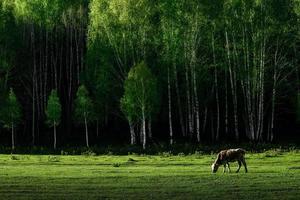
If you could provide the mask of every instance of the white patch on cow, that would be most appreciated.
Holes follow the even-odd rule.
[[[212,172],[214,172],[215,164],[214,162],[211,167]]]

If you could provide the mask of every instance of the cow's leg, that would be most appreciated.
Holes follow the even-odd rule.
[[[231,174],[231,171],[229,163],[227,161],[228,170]]]
[[[225,162],[224,167],[223,173],[227,172],[226,171],[226,164]]]
[[[242,164],[240,160],[238,160],[238,168],[236,172],[237,173],[238,173],[240,169]]]
[[[245,168],[245,172],[247,173],[248,172],[247,167],[247,165],[245,161],[245,157],[244,159],[243,157],[241,161]]]

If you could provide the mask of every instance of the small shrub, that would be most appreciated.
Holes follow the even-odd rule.
[[[11,156],[11,160],[20,160],[20,158],[18,156],[12,155]]]
[[[184,157],[186,155],[182,152],[181,152],[179,153],[178,154],[179,157]]]
[[[122,165],[119,163],[113,163],[113,167],[120,167]]]
[[[288,151],[294,153],[299,153],[299,149],[296,148],[296,146],[293,146],[289,147]]]
[[[272,149],[274,150],[269,150],[265,152],[264,153],[264,157],[277,157],[281,155],[282,155],[283,151],[280,149]]]
[[[54,156],[48,156],[48,162],[60,162],[60,157]]]
[[[204,155],[204,152],[202,151],[195,151],[195,153],[194,154],[198,156]]]
[[[66,151],[61,150],[61,155],[68,155],[68,152]]]
[[[166,152],[159,153],[159,155],[163,157],[168,157],[172,156],[172,152],[170,151]]]
[[[88,156],[96,156],[96,153],[91,150],[88,150],[83,152],[82,151],[81,155]]]

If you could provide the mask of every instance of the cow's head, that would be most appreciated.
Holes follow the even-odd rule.
[[[215,162],[216,163],[213,163],[211,167],[212,171],[212,173],[216,173],[220,165]]]

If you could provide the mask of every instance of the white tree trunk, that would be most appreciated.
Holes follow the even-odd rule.
[[[146,149],[146,125],[145,112],[143,107],[142,112],[142,131],[143,135],[142,133],[143,137],[143,149]]]
[[[11,132],[12,146],[12,150],[16,149],[15,148],[14,135],[14,124],[12,121],[11,128]]]
[[[54,148],[56,151],[56,145],[57,141],[56,134],[56,121],[54,121],[53,126],[54,142]]]
[[[31,42],[33,58],[33,68],[32,85],[32,145],[36,144],[35,143],[35,91],[36,73],[36,63],[35,46],[35,41],[34,26],[32,23],[31,38]]]
[[[172,120],[172,111],[171,108],[172,110],[171,102],[172,104],[171,99],[171,93],[170,78],[169,67],[168,69],[168,109],[169,123],[169,127],[170,143],[172,146],[173,142],[173,135]]]
[[[191,110],[190,89],[189,70],[188,65],[188,64],[186,64],[185,74],[186,84],[186,90],[187,106],[187,120],[186,120],[187,122],[186,127],[189,127],[187,128],[186,129],[185,136],[189,135],[190,132],[192,128],[192,119]],[[187,51],[187,50],[188,49],[184,50]],[[188,134],[186,133],[187,131],[188,133]]]
[[[230,60],[230,52],[228,36],[227,31],[225,31],[226,45],[227,52],[228,64],[230,78],[231,92],[233,101],[234,111],[234,119],[235,135],[237,142],[239,139],[238,124],[237,107],[237,101],[236,86],[236,82],[234,69],[232,69],[232,66]]]
[[[268,138],[269,141],[272,142],[274,138],[274,126],[275,110],[276,94],[277,78],[277,60],[278,44],[278,39],[277,42],[277,47],[275,55],[275,60],[273,76],[273,81],[272,98],[272,103],[271,120],[270,131],[269,135],[270,134]]]
[[[139,133],[140,137],[139,140],[140,138],[140,143],[143,144],[143,121],[141,121],[141,123],[139,125]]]
[[[87,122],[86,113],[84,117],[85,121],[85,128],[86,142],[86,146],[89,147],[89,143],[88,130]]]
[[[177,73],[177,69],[175,61],[173,61],[174,78],[175,80],[175,88],[177,100],[178,110],[179,118],[180,122],[181,132],[184,137],[185,134],[185,130],[183,117],[181,105],[180,95],[178,83]]]
[[[134,127],[132,123],[133,122],[129,122],[130,131],[131,137],[131,145],[137,144],[136,143],[136,137]]]
[[[196,121],[196,125],[197,141],[199,142],[201,141],[200,132],[200,123],[199,110],[199,106],[198,97],[197,93],[196,86],[194,86],[195,96],[195,107]]]
[[[196,48],[192,48],[192,66],[191,64],[192,72],[193,89],[194,97],[194,108],[193,108],[195,113],[196,123],[196,130],[197,140],[199,143],[201,139],[200,136],[200,125],[199,108],[198,94],[197,89],[197,84],[196,69],[195,71],[196,65]]]
[[[151,116],[148,121],[148,133],[149,139],[152,139],[152,123]]]
[[[212,42],[211,40],[212,44],[213,55],[214,71],[214,76],[215,92],[216,101],[217,113],[217,119],[216,134],[216,138],[215,136],[216,141],[219,141],[219,135],[220,119],[220,114],[219,101],[218,84],[217,68],[216,63],[215,48],[215,44],[214,33],[212,33]]]
[[[228,95],[227,80],[227,71],[226,69],[225,76],[225,133],[227,137],[228,134]]]

